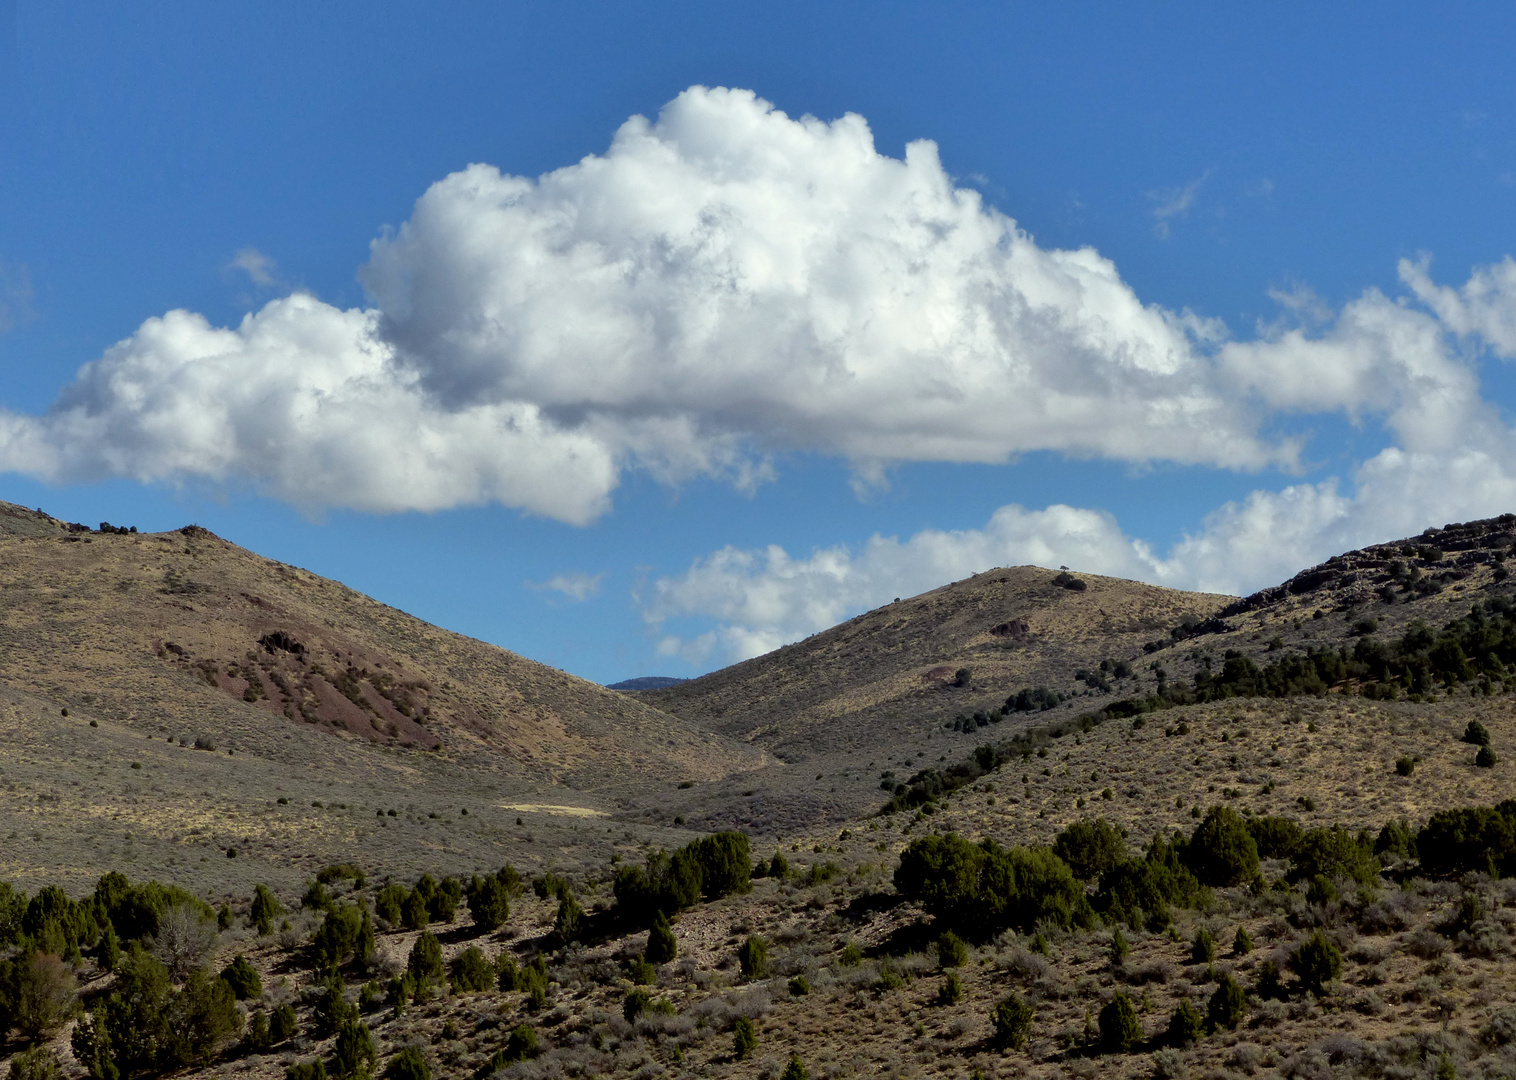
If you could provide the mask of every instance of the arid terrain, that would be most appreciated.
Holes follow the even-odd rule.
[[[159,1071],[278,1077],[318,1060],[339,1075],[362,1026],[376,1075],[412,1046],[434,1076],[793,1076],[792,1055],[811,1076],[1508,1076],[1516,1069],[1516,893],[1491,873],[1448,871],[1428,852],[1385,845],[1447,810],[1492,807],[1516,794],[1516,662],[1503,652],[1516,517],[1473,523],[1347,554],[1248,599],[1189,594],[1068,571],[1001,569],[888,605],[788,648],[675,687],[620,695],[436,627],[195,529],[160,535],[106,535],[6,505],[0,530],[0,877],[30,895],[53,883],[91,912],[97,879],[113,871],[188,891],[163,907],[147,953],[168,958],[171,922],[203,900],[212,919],[186,946],[213,975],[243,955],[262,989],[235,1006],[236,1026]],[[1109,907],[1113,878],[1086,878],[1087,914],[973,922],[895,884],[903,855],[949,835],[1035,853],[1097,817],[1124,833],[1116,859],[1160,861],[1175,837],[1182,878],[1212,819],[1255,830],[1260,849],[1246,874],[1138,912]],[[643,964],[648,922],[617,896],[617,873],[724,829],[747,834],[752,883],[680,903],[669,913],[676,956]],[[86,1075],[77,1026],[107,1015],[123,971],[84,930],[66,962],[79,991],[36,1036],[67,1076]],[[423,930],[385,891],[428,897],[421,875],[474,888],[429,921],[447,973],[412,983]],[[74,917],[0,909],[18,963]],[[374,942],[323,961],[324,925],[371,912]],[[496,927],[473,918],[474,892],[509,864],[510,914]],[[1494,643],[1487,656],[1450,656],[1437,631],[1460,620]],[[1319,936],[1339,965],[1316,986],[1293,965]],[[1013,997],[1032,1017],[1019,1037],[995,1026],[995,1007]],[[1117,999],[1129,1004],[1136,1028],[1116,1047],[1104,1027]],[[1186,1002],[1207,1022],[1191,1039],[1167,1035]],[[268,885],[283,911],[257,932],[256,886]],[[272,1042],[254,1033],[288,1005],[297,1030]],[[1212,1002],[1234,979],[1242,1005],[1218,1023]],[[1355,864],[1310,855],[1316,841],[1350,848]],[[4,1053],[34,1067],[18,1024]],[[947,928],[965,940],[961,957],[938,943]],[[335,993],[352,1015],[331,1021]],[[326,867],[327,893],[306,887]]]

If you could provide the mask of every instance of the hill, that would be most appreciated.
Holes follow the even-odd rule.
[[[998,707],[1017,687],[1072,685],[1079,670],[1139,654],[1143,643],[1185,620],[1202,621],[1236,600],[1231,597],[1189,593],[1094,575],[1071,576],[1031,567],[992,570],[871,611],[802,641],[671,688],[641,693],[638,697],[676,716],[699,717],[715,731],[762,746],[787,760],[801,761],[821,753],[848,752],[917,735],[960,713]]]
[[[660,788],[762,768],[767,755],[623,695],[478,641],[442,630],[317,575],[255,555],[196,527],[160,534],[100,532],[7,504],[0,505],[0,683],[13,736],[0,803],[8,819],[47,844],[54,874],[76,865],[82,875],[102,857],[83,842],[98,826],[101,844],[114,848],[131,832],[138,853],[165,842],[154,863],[240,847],[243,856],[278,864],[288,847],[293,810],[275,824],[276,799],[364,808],[370,820],[316,831],[302,842],[315,858],[335,854],[362,834],[379,849],[396,839],[373,821],[375,812],[410,806],[421,816],[472,807],[473,823],[454,823],[453,834],[504,827],[524,813],[568,823],[616,811],[618,790]],[[0,875],[31,879],[41,848],[6,848]],[[501,839],[479,835],[476,846],[496,862]],[[413,856],[397,851],[382,856],[399,868]]]

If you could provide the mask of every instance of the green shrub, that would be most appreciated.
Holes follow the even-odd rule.
[[[407,890],[396,882],[388,882],[374,894],[374,914],[392,927],[399,927],[403,921],[403,911],[408,895]]]
[[[400,906],[400,924],[407,930],[425,930],[431,921],[426,895],[421,892],[419,888],[406,892]]]
[[[792,996],[804,996],[809,994],[810,990],[810,985],[804,974],[798,974],[790,978],[788,985],[788,990]]]
[[[1234,936],[1233,947],[1234,956],[1244,956],[1251,952],[1254,946],[1245,926],[1239,925]]]
[[[1191,837],[1182,854],[1183,860],[1202,884],[1215,887],[1235,885],[1250,879],[1256,874],[1259,860],[1257,845],[1241,816],[1229,807],[1216,805],[1210,809]]]
[[[256,929],[259,936],[265,936],[273,932],[273,919],[283,914],[283,909],[266,885],[258,884],[255,888],[254,896],[249,909],[249,921]]]
[[[1090,882],[1128,856],[1126,833],[1102,818],[1083,818],[1072,823],[1058,834],[1053,845],[1053,852],[1067,864],[1076,877]]]
[[[1205,1021],[1198,1009],[1187,999],[1181,1001],[1171,1016],[1166,1033],[1166,1041],[1174,1046],[1183,1047],[1199,1040],[1204,1033]]]
[[[1328,983],[1340,977],[1343,959],[1339,949],[1318,928],[1289,954],[1287,966],[1299,979],[1302,989],[1320,996]]]
[[[1207,928],[1202,926],[1197,932],[1192,942],[1191,955],[1191,961],[1196,964],[1211,964],[1216,958],[1216,945],[1213,937]]]
[[[357,1008],[345,998],[345,989],[341,979],[334,975],[328,975],[319,985],[311,1016],[314,1034],[319,1038],[325,1038],[333,1034],[349,1021],[357,1018]]]
[[[536,1058],[539,1053],[539,1042],[536,1029],[530,1025],[522,1024],[512,1030],[505,1048],[508,1058],[513,1061],[522,1061]]]
[[[1451,876],[1469,872],[1478,872],[1506,876],[1516,873],[1516,800],[1506,800],[1494,808],[1461,808],[1434,813],[1417,835],[1416,846],[1423,869],[1432,875]]]
[[[977,935],[989,935],[1007,927],[1026,932],[1045,920],[1058,927],[1089,926],[1094,920],[1082,886],[1064,862],[1048,848],[1002,848],[990,839],[975,845],[954,835],[924,837],[912,842],[903,853],[893,879],[897,889],[904,897],[919,902],[928,912],[959,928],[972,930]]]
[[[1259,964],[1254,989],[1254,993],[1258,998],[1266,1000],[1279,998],[1284,996],[1278,965],[1273,960],[1265,959]]]
[[[324,1063],[319,1057],[311,1061],[303,1063],[292,1063],[286,1070],[286,1080],[327,1080],[328,1074]]]
[[[1259,816],[1247,818],[1245,822],[1248,832],[1254,839],[1260,858],[1287,858],[1291,856],[1302,834],[1301,826],[1292,819],[1280,816]]]
[[[743,978],[750,979],[762,978],[767,969],[769,960],[767,946],[763,939],[756,936],[749,936],[738,949],[738,961]]]
[[[1492,749],[1488,746],[1482,746],[1476,755],[1474,761],[1475,767],[1486,768],[1492,768],[1498,764],[1498,757]]]
[[[956,1005],[963,998],[963,989],[961,980],[956,972],[948,971],[938,989],[937,998],[938,1004],[946,1006]]]
[[[623,1017],[629,1023],[633,1023],[640,1016],[647,1011],[651,1002],[651,997],[647,990],[641,987],[635,987],[623,998]]]
[[[432,1073],[419,1046],[410,1045],[403,1048],[388,1061],[382,1074],[383,1080],[432,1080]]]
[[[474,924],[485,932],[493,931],[505,923],[510,913],[509,901],[505,885],[495,876],[481,877],[476,875],[472,880],[466,894],[468,908]]]
[[[1119,925],[1113,932],[1109,949],[1109,956],[1112,964],[1118,966],[1124,964],[1130,954],[1130,946]]]
[[[271,1016],[269,1026],[270,1046],[276,1046],[298,1034],[298,1023],[296,1011],[291,1004],[286,1003],[276,1007]]]
[[[660,910],[655,913],[654,922],[649,934],[644,952],[644,958],[648,963],[656,965],[672,961],[677,955],[677,942],[666,915]]]
[[[1462,742],[1488,748],[1491,740],[1489,732],[1479,720],[1475,719],[1469,721],[1461,738]]]
[[[1374,843],[1373,850],[1376,856],[1388,855],[1402,860],[1416,857],[1416,834],[1407,821],[1401,819],[1388,822],[1380,831]]]
[[[221,973],[220,977],[227,982],[238,1000],[245,1000],[261,996],[262,990],[261,979],[257,972],[242,954],[237,954],[232,961]]]
[[[838,958],[839,965],[843,967],[855,967],[862,962],[863,955],[856,943],[849,941],[844,946],[840,952]]]
[[[967,947],[964,941],[956,934],[949,930],[940,935],[936,945],[940,967],[945,968],[959,967],[966,963],[968,956]]]
[[[1178,836],[1172,843],[1156,836],[1142,857],[1125,859],[1102,875],[1093,905],[1110,920],[1137,925],[1142,924],[1155,931],[1166,928],[1171,921],[1170,906],[1199,906],[1209,901],[1210,892],[1180,860],[1184,840]]]
[[[62,1074],[60,1064],[56,1054],[51,1047],[38,1045],[18,1053],[12,1057],[8,1073],[9,1080],[61,1080]]]
[[[407,970],[417,981],[440,982],[445,973],[442,950],[439,941],[430,931],[425,931],[417,938],[408,957]]]
[[[349,1020],[338,1032],[333,1047],[330,1069],[331,1075],[341,1078],[370,1075],[377,1060],[377,1049],[369,1029],[360,1020]]]
[[[450,965],[450,981],[455,992],[482,992],[492,988],[496,981],[496,974],[493,966],[477,946],[471,946],[453,959]]]
[[[1416,762],[1415,758],[1407,755],[1402,755],[1396,759],[1394,766],[1397,775],[1403,777],[1408,777],[1412,776],[1415,770]]]
[[[656,983],[657,971],[655,966],[644,958],[638,957],[628,962],[627,971],[628,976],[634,985],[641,986],[647,986]]]
[[[1209,1000],[1207,1008],[1207,1017],[1212,1030],[1230,1030],[1237,1027],[1246,1011],[1246,1001],[1244,991],[1230,973],[1224,973],[1219,980],[1217,988]]]
[[[752,1021],[746,1017],[739,1017],[734,1026],[734,1054],[737,1060],[741,1061],[750,1058],[756,1049],[758,1044]]]
[[[513,956],[507,952],[502,952],[497,958],[496,962],[497,982],[498,987],[501,991],[510,992],[523,988],[520,970]]]
[[[578,938],[585,915],[584,909],[571,894],[561,899],[554,920],[554,931],[561,942],[571,942]]]
[[[323,920],[312,937],[312,952],[316,967],[334,971],[352,957],[365,967],[373,962],[375,954],[375,937],[371,919],[367,907],[357,904],[329,905]]]
[[[809,1080],[809,1073],[801,1058],[796,1054],[792,1054],[779,1080]]]
[[[1000,1001],[993,1010],[992,1022],[996,1045],[1013,1050],[1023,1050],[1027,1045],[1035,1013],[1033,1008],[1013,993]]]
[[[787,860],[781,852],[776,851],[768,865],[768,877],[782,880],[789,875],[789,865]]]
[[[1127,1052],[1142,1040],[1143,1035],[1134,1008],[1124,992],[1118,991],[1101,1010],[1098,1017],[1098,1025],[1101,1049],[1107,1052]]]
[[[1373,845],[1366,832],[1354,833],[1342,827],[1312,828],[1303,834],[1291,859],[1290,879],[1297,881],[1310,879],[1320,875],[1329,879],[1350,878],[1361,884],[1370,884],[1378,878],[1380,866],[1373,852]]]

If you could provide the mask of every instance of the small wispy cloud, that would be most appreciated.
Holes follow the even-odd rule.
[[[227,269],[243,271],[253,284],[261,288],[269,288],[278,284],[277,265],[271,257],[251,247],[240,249],[227,265]]]
[[[28,268],[23,264],[16,264],[0,261],[0,333],[7,333],[36,318],[33,302],[35,295]]]
[[[606,574],[602,573],[593,575],[584,573],[570,573],[556,575],[544,582],[526,582],[530,588],[540,591],[550,591],[559,593],[572,602],[582,602],[597,594]]]
[[[1162,189],[1148,192],[1148,198],[1156,203],[1151,213],[1155,220],[1154,233],[1159,239],[1167,240],[1171,234],[1171,220],[1185,217],[1195,202],[1201,189],[1212,173],[1209,168],[1202,175],[1182,187]]]

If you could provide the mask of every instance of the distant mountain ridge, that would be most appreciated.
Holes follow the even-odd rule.
[[[686,678],[659,676],[645,676],[623,680],[619,682],[607,685],[607,689],[626,692],[631,692],[663,689],[690,681]]]

